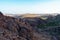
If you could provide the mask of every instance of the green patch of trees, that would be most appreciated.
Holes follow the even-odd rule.
[[[42,24],[38,25],[38,28],[44,28],[52,26],[54,27],[55,26],[59,26],[60,25],[59,22],[48,22],[50,23]]]

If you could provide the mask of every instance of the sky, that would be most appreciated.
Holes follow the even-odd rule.
[[[31,13],[43,14],[48,13],[52,13],[50,14],[55,13],[60,13],[60,0],[0,0],[0,11],[1,11],[6,14],[18,14]]]

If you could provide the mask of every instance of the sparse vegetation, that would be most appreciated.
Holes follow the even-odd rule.
[[[42,24],[41,24],[36,27],[40,28],[44,28],[49,27],[59,26],[59,22],[48,22],[50,23]]]

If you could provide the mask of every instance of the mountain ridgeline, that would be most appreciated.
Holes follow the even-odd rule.
[[[4,14],[0,12],[0,40],[60,40],[60,14],[59,14],[55,16],[44,16],[42,17],[47,17],[47,19],[43,20],[40,16],[36,17],[35,16],[31,17],[24,17],[22,18],[21,16],[19,17],[20,16],[14,17],[3,15]]]

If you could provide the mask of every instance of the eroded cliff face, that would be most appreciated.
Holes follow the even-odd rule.
[[[9,17],[9,16],[4,16],[2,13],[0,13],[0,40],[33,40],[32,38],[33,38],[32,31],[31,30],[33,29],[30,26],[28,23],[26,24],[25,22],[22,22],[22,20],[16,19],[12,17]],[[28,25],[27,24],[28,24]]]
[[[7,16],[4,16],[0,11],[0,40],[55,40],[51,35],[45,34],[46,33],[41,31],[40,33],[39,33],[34,30],[36,29],[33,29],[33,25],[32,27],[29,22],[25,21],[23,20],[25,19],[20,19],[19,17],[19,19]]]

